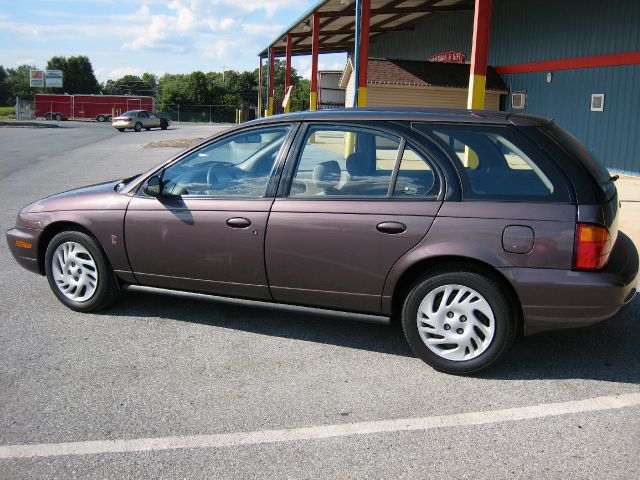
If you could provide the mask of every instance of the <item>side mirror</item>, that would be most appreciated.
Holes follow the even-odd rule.
[[[147,180],[143,186],[143,192],[147,195],[154,197],[158,197],[162,194],[163,188],[163,182],[161,178],[155,175]]]

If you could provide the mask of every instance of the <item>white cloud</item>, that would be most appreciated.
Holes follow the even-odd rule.
[[[255,12],[260,10],[264,10],[268,19],[271,19],[277,11],[288,8],[292,8],[299,7],[301,2],[298,0],[257,0],[239,3],[235,0],[221,0],[224,4],[232,5],[240,8],[248,12]]]
[[[102,75],[105,69],[100,69],[96,70],[96,76],[99,76],[103,78],[116,80],[126,75],[139,75],[143,73],[142,69],[137,67],[133,67],[129,66],[130,67],[123,67],[114,69],[108,72],[104,78]],[[98,75],[98,70],[100,71],[100,75]]]

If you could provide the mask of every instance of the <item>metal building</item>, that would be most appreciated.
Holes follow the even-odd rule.
[[[365,93],[357,105],[366,103],[366,58],[424,61],[453,53],[471,64],[469,106],[472,93],[482,90],[481,108],[485,107],[484,98],[484,75],[489,64],[499,73],[510,94],[503,97],[500,109],[549,116],[577,137],[612,171],[640,175],[640,0],[394,0],[322,0],[293,24],[260,55],[311,54],[317,63],[317,53],[345,51],[355,58],[364,56],[365,62],[357,60],[364,73],[364,81],[358,77]],[[284,48],[288,38],[294,42],[288,50]],[[489,40],[488,50],[483,51],[483,40]]]

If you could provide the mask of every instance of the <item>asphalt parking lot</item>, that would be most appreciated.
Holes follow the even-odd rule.
[[[544,334],[519,340],[510,355],[495,369],[476,377],[454,377],[435,372],[413,356],[399,331],[393,327],[141,294],[125,294],[117,305],[99,314],[80,314],[67,309],[52,295],[45,279],[19,268],[3,241],[0,246],[0,478],[455,478],[578,478],[627,479],[640,477],[640,295],[616,318],[589,328]],[[171,130],[121,134],[104,124],[66,122],[62,128],[0,128],[0,221],[5,230],[13,226],[17,210],[31,201],[59,191],[141,172],[176,152],[176,148],[142,149],[153,140],[207,136],[225,127],[176,125]]]

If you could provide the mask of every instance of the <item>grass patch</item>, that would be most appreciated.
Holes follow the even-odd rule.
[[[0,116],[7,116],[11,115],[15,116],[15,107],[0,107]]]

